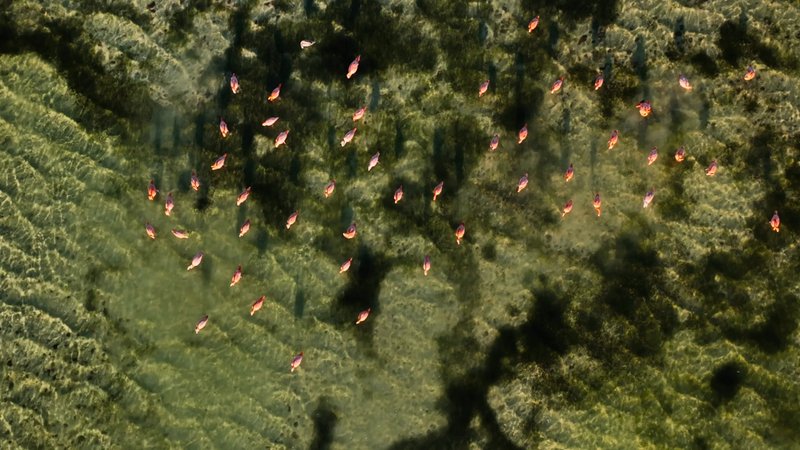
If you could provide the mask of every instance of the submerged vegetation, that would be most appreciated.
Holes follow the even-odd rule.
[[[657,13],[630,1],[522,1],[520,7],[483,1],[189,2],[13,2],[0,0],[0,138],[5,175],[0,179],[0,287],[0,438],[25,447],[140,446],[319,448],[519,448],[785,446],[800,440],[797,252],[800,128],[790,119],[798,114],[797,53],[784,36],[800,32],[800,10],[737,12],[745,2],[661,2]],[[184,261],[200,249],[207,253],[202,266],[187,275]],[[175,218],[162,217],[164,195],[176,195]],[[654,113],[645,120],[633,108],[642,99],[652,100]],[[248,305],[262,293],[268,297],[262,312],[248,316]],[[229,289],[226,283],[237,264],[243,266],[243,283]],[[174,241],[168,231],[176,225],[190,230],[188,241]],[[155,205],[143,193],[151,177],[160,190]],[[206,313],[211,319],[202,334],[192,334],[192,324]],[[290,375],[289,358],[302,350],[307,360]],[[232,204],[244,187],[252,187],[251,199],[239,208]],[[513,186],[524,172],[531,178],[528,189],[517,194]],[[351,81],[343,73],[358,54],[362,62]],[[683,93],[677,75],[686,73],[696,89]],[[463,244],[457,245],[452,233],[461,222],[467,226]],[[357,221],[359,237],[345,241],[340,234]],[[657,192],[652,207],[642,209],[642,197],[650,188]],[[767,221],[778,209],[782,231],[772,232]],[[618,128],[620,145],[606,151],[608,135]],[[338,184],[331,198],[323,198],[322,189],[331,178]],[[603,194],[602,215],[590,208],[595,193]],[[197,194],[188,186],[193,169],[203,184]],[[759,70],[752,83],[741,80],[748,64]],[[227,153],[224,170],[211,171],[210,162]],[[274,137],[289,129],[286,146],[274,149]],[[143,223],[155,223],[159,237],[149,241]],[[647,151],[655,145],[662,156],[647,167]],[[683,144],[689,156],[680,164],[671,155]],[[254,229],[240,239],[236,233],[247,218]],[[354,126],[359,131],[346,147],[339,140]],[[234,72],[243,86],[237,95],[228,86]],[[714,159],[720,172],[712,178],[702,172]],[[566,200],[575,200],[574,211],[563,217],[560,211]],[[576,180],[566,183],[562,173],[574,163]],[[368,173],[366,163],[379,150],[380,164]],[[565,76],[563,90],[551,95],[550,84]],[[353,124],[351,114],[366,105],[365,119]],[[370,308],[368,321],[354,326],[357,313]],[[524,27],[537,14],[542,21],[531,34]],[[422,275],[423,256],[432,258],[431,274]],[[487,150],[493,134],[501,135],[497,152]],[[515,137],[524,124],[530,136],[520,145]],[[489,79],[488,94],[478,98],[478,84]],[[396,205],[391,194],[402,184],[405,195]],[[606,79],[601,90],[591,88],[598,72]],[[443,181],[442,197],[432,203],[432,190]],[[268,103],[267,94],[280,84],[280,98]],[[344,275],[337,268],[350,256],[354,263]],[[298,222],[288,231],[286,218],[297,210]],[[280,118],[271,128],[260,123],[271,115]],[[221,118],[232,132],[220,137]],[[316,43],[301,50],[302,38]]]

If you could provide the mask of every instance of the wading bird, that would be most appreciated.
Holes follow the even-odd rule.
[[[565,204],[562,209],[562,218],[571,212],[573,207],[573,202],[570,198]]]
[[[559,91],[562,87],[564,79],[563,75],[562,77],[560,77],[552,84],[551,88],[550,93],[553,94]]]
[[[747,81],[753,80],[756,76],[756,71],[753,66],[748,66],[748,67],[744,76],[744,80]]]
[[[363,118],[368,107],[364,106],[354,112],[352,118],[353,122],[355,122]]]
[[[680,75],[679,80],[679,86],[687,91],[691,91],[693,88],[691,84],[685,75]]]
[[[195,171],[193,170],[191,174],[190,184],[192,189],[195,191],[199,191],[200,186],[200,182],[198,177]]]
[[[367,309],[360,312],[357,317],[355,324],[358,325],[366,321],[371,311],[371,308],[367,308]]]
[[[285,144],[287,138],[289,133],[289,130],[285,130],[278,134],[278,135],[275,139],[274,143],[274,147],[277,148]]]
[[[223,155],[218,158],[212,163],[211,168],[212,171],[218,170],[224,167],[225,161],[226,161],[227,153],[224,153]]]
[[[148,223],[147,222],[145,226],[148,237],[154,240],[156,237],[156,233],[155,229],[152,224]]]
[[[655,194],[654,189],[650,189],[645,195],[643,199],[643,208],[647,208],[651,203],[653,199]]]
[[[593,207],[595,210],[598,217],[601,215],[601,204],[602,206],[601,198],[599,193],[596,193],[593,200]]]
[[[497,148],[499,144],[499,135],[495,134],[492,138],[489,145],[489,150],[494,152]]]
[[[346,133],[340,143],[341,147],[345,147],[344,146],[352,141],[357,130],[357,128],[353,128]]]
[[[198,252],[193,258],[191,262],[187,267],[187,271],[191,270],[199,266],[203,260],[204,254],[203,252]]]
[[[235,73],[232,73],[230,79],[230,87],[233,94],[238,94],[240,91],[240,87],[238,78]]]
[[[285,225],[287,230],[290,229],[297,219],[299,214],[299,210],[298,210],[294,212],[293,212],[288,218]]]
[[[247,200],[251,192],[251,187],[248,187],[242,191],[238,196],[236,201],[236,205],[239,206]]]
[[[594,90],[598,90],[603,86],[604,82],[604,77],[602,73],[599,73],[595,79],[594,84]]]
[[[456,241],[457,245],[461,245],[461,241],[462,241],[465,234],[465,226],[462,222],[456,229],[454,235],[455,233]]]
[[[716,160],[712,160],[712,161],[709,166],[705,169],[705,172],[707,176],[713,176],[716,174],[718,167]]]
[[[368,171],[370,171],[379,163],[380,153],[381,152],[376,152],[371,158],[368,164]]]
[[[232,287],[235,285],[241,280],[242,276],[242,269],[241,265],[239,265],[236,270],[231,279],[230,287]]]
[[[157,190],[153,179],[151,179],[148,188],[148,199],[152,201],[154,200],[157,194],[158,190]]]
[[[325,187],[323,193],[325,197],[326,198],[330,197],[333,193],[335,189],[336,184],[334,179],[331,179],[327,185]]]
[[[528,173],[526,173],[519,179],[517,187],[517,193],[521,192],[523,190],[527,187],[528,183]]]
[[[529,33],[532,33],[537,27],[539,23],[540,16],[537,15],[537,16],[532,19],[528,24],[527,28]]]
[[[281,82],[278,86],[273,89],[267,99],[269,102],[273,102],[279,98],[282,86]]]
[[[573,179],[574,175],[574,169],[573,164],[570,164],[564,175],[565,182],[568,182]]]
[[[479,97],[481,97],[487,92],[489,85],[490,81],[487,79],[480,84],[479,89]]]
[[[658,158],[658,154],[657,147],[654,146],[649,153],[647,159],[647,164],[648,166],[653,164],[657,159]]]
[[[686,157],[686,151],[684,146],[680,146],[676,151],[674,157],[676,161],[680,163],[684,161]]]
[[[651,114],[652,108],[651,103],[645,100],[640,101],[642,102],[637,103],[636,108],[638,109],[641,116],[646,118],[647,117]]]
[[[360,60],[360,55],[358,55],[350,64],[347,71],[346,78],[349,79],[357,72],[359,66]]]
[[[246,219],[245,221],[240,228],[238,237],[239,235],[240,239],[242,237],[250,230],[251,223],[249,219]]]
[[[261,309],[265,300],[265,295],[261,295],[251,306],[250,311],[250,315],[252,316],[258,311]]]
[[[396,190],[393,196],[394,204],[398,204],[402,199],[404,194],[402,185],[400,185]]]
[[[167,195],[165,202],[165,215],[170,216],[171,216],[171,213],[174,208],[174,200],[171,192],[170,191]]]
[[[292,360],[291,363],[290,372],[294,372],[301,364],[303,360],[303,356],[304,356],[303,352],[301,352],[295,356]]]
[[[442,181],[434,188],[433,193],[433,199],[434,203],[437,200],[438,196],[442,194],[443,188],[443,181]]]
[[[608,150],[611,150],[618,143],[619,137],[618,130],[613,130],[610,137],[608,141]]]
[[[527,124],[524,124],[522,128],[519,130],[518,135],[518,144],[520,144],[527,138],[528,134]]]
[[[779,216],[777,210],[775,210],[773,215],[769,223],[770,223],[771,227],[774,232],[779,232],[780,230],[780,224],[781,224]]]
[[[206,327],[209,317],[208,315],[204,315],[196,324],[195,327],[195,333],[197,334]]]
[[[342,233],[345,238],[347,239],[351,239],[355,237],[357,233],[356,224],[354,221],[347,229],[346,231]]]

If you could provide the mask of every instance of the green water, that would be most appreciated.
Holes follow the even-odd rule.
[[[193,2],[158,2],[154,13],[142,2],[6,1],[0,1],[0,384],[0,441],[11,448],[331,448],[335,449],[522,448],[793,448],[800,439],[798,259],[798,72],[800,56],[790,42],[800,31],[800,9],[793,3],[744,1],[494,2]],[[352,143],[339,146],[357,107],[369,106]],[[653,101],[653,115],[645,121],[633,107],[642,97]],[[360,53],[362,65],[351,81],[343,78],[348,65]],[[238,75],[243,91],[234,96],[226,84],[231,70]],[[605,144],[613,128],[620,131],[620,143],[610,152]],[[288,145],[273,149],[274,136],[288,128]],[[590,203],[597,191],[603,198],[602,216],[597,217]],[[773,210],[781,213],[781,233],[769,231]],[[340,234],[355,220],[359,236],[347,241]],[[163,215],[167,192],[176,198],[172,217]],[[156,202],[146,200],[151,177],[160,189]],[[270,104],[265,96],[282,82],[281,100]],[[363,325],[354,325],[357,313],[369,307],[373,313]],[[249,185],[254,193],[238,208],[235,197]],[[251,318],[249,305],[265,294],[264,307]],[[751,63],[759,73],[749,84],[740,79]],[[530,136],[518,146],[515,133],[527,122]],[[532,35],[524,27],[536,13],[543,19]],[[225,168],[211,172],[210,163],[228,152]],[[453,231],[463,221],[466,241],[457,246]],[[198,193],[188,187],[192,169],[203,183]],[[206,254],[201,266],[185,269],[198,250]],[[685,93],[676,82],[685,73],[695,88]],[[221,116],[233,131],[226,140],[218,135]],[[598,69],[607,79],[599,92],[591,89]],[[293,374],[288,365],[301,350],[306,358]],[[679,165],[671,155],[685,144],[688,158]],[[550,95],[548,86],[565,75],[562,92]],[[528,172],[529,188],[517,195],[517,180]],[[380,150],[380,165],[367,173],[368,159]],[[654,187],[654,204],[643,210],[642,197]],[[431,190],[442,180],[445,192],[434,204]],[[401,183],[406,196],[395,206],[391,196]],[[322,190],[332,177],[338,184],[328,200]],[[715,177],[703,173],[714,158],[720,165]],[[184,241],[170,235],[172,227],[191,232]],[[195,322],[208,314],[207,328],[195,335]],[[563,219],[559,210],[571,198],[575,208]],[[478,99],[478,85],[489,78],[489,93]],[[501,135],[498,151],[487,151],[493,134]],[[298,209],[298,222],[288,231],[284,221]],[[237,237],[245,219],[253,223],[249,235]],[[423,256],[431,255],[432,271],[423,276]],[[656,145],[658,161],[647,167],[647,154]],[[338,274],[340,263],[353,257],[350,272]],[[259,125],[269,116],[281,116],[271,129]],[[571,163],[576,176],[567,184],[562,175]],[[146,237],[145,222],[155,225],[157,239]],[[301,51],[300,39],[315,39],[316,45]],[[243,280],[228,286],[239,264]]]

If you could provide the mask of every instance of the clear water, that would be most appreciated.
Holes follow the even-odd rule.
[[[790,447],[800,440],[797,271],[798,183],[798,56],[790,40],[800,31],[798,6],[771,2],[570,2],[542,3],[354,2],[198,3],[195,9],[164,2],[151,14],[143,2],[11,2],[2,14],[0,69],[0,440],[19,447],[274,448],[663,448]],[[352,143],[339,146],[357,107],[369,106]],[[653,116],[644,120],[633,107],[642,97],[653,101]],[[352,80],[344,79],[347,64],[359,53],[362,65]],[[233,96],[226,84],[231,71],[237,72],[243,92]],[[767,223],[776,209],[782,217],[781,233],[772,233]],[[152,177],[160,190],[156,201],[148,202],[145,189]],[[613,128],[620,131],[620,143],[610,152],[605,144]],[[274,137],[289,128],[288,145],[273,149]],[[516,132],[526,122],[530,133],[524,144],[515,144]],[[359,236],[347,241],[340,234],[355,220]],[[166,193],[176,198],[172,217],[163,215]],[[268,104],[265,96],[282,82],[281,100]],[[185,269],[198,250],[206,254],[197,270]],[[192,169],[201,177],[200,193],[188,188]],[[671,155],[684,144],[689,158],[679,165]],[[759,75],[748,84],[740,78],[751,63]],[[236,195],[252,185],[251,198],[237,208]],[[210,163],[228,152],[225,168],[211,172]],[[600,91],[591,90],[598,69],[607,77]],[[689,94],[677,85],[682,73],[695,85]],[[218,134],[220,116],[233,131],[226,140]],[[288,365],[300,350],[306,357],[293,374]],[[524,26],[537,13],[543,18],[531,35]],[[550,95],[548,86],[565,75],[562,92]],[[453,232],[463,222],[466,241],[457,246]],[[264,307],[251,318],[250,305],[265,294]],[[597,191],[603,200],[599,218],[590,204]],[[367,173],[368,159],[380,150],[380,165]],[[654,187],[654,204],[643,210],[642,197]],[[528,189],[516,194],[517,180],[528,172]],[[322,189],[334,177],[336,192],[326,200]],[[391,196],[401,183],[406,196],[395,206]],[[431,190],[442,180],[445,191],[434,204]],[[357,312],[370,307],[370,318],[356,327]],[[206,313],[210,322],[198,335],[193,326]],[[487,151],[494,133],[502,135],[497,152]],[[170,235],[172,227],[191,232],[184,241]],[[421,261],[430,254],[433,270],[424,277]],[[242,265],[242,281],[229,287],[236,266]],[[720,166],[711,178],[703,170],[715,158]],[[478,85],[488,77],[490,90],[479,100]],[[259,124],[273,114],[281,118],[271,129]],[[288,231],[284,221],[298,209],[298,222]],[[652,146],[660,150],[652,167],[645,163]],[[146,221],[158,230],[155,241],[145,236]],[[237,237],[245,219],[253,223],[249,235]],[[351,271],[339,275],[339,265],[353,256]],[[562,219],[560,209],[571,198],[575,208]],[[573,181],[562,178],[569,163],[576,167]],[[301,52],[300,39],[317,42]]]

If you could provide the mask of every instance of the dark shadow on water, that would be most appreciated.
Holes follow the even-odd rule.
[[[678,324],[678,318],[671,299],[653,296],[656,290],[662,291],[662,264],[651,242],[652,231],[645,224],[639,223],[639,230],[624,232],[596,252],[590,260],[602,277],[603,284],[595,303],[598,313],[607,307],[610,314],[606,320],[617,322],[624,328],[629,328],[630,332],[615,336],[627,350],[640,357],[644,357],[658,354],[664,342],[672,335]],[[604,342],[592,342],[588,348],[600,361],[607,361],[610,356]]]
[[[789,293],[780,297],[768,310],[766,314],[766,321],[752,327],[748,332],[748,338],[752,341],[764,352],[770,354],[774,354],[784,350],[789,346],[792,341],[792,337],[798,326],[798,319],[800,319],[800,303],[796,295]]]
[[[486,448],[499,449],[520,449],[502,431],[494,409],[489,405],[488,396],[491,387],[513,375],[516,367],[522,364],[536,363],[545,369],[558,361],[560,356],[565,355],[576,341],[576,336],[567,319],[568,298],[547,287],[530,289],[536,300],[528,312],[528,320],[518,327],[503,327],[498,330],[498,335],[484,356],[474,354],[478,345],[474,341],[468,323],[459,323],[453,328],[452,333],[439,339],[440,356],[446,377],[449,365],[471,365],[476,356],[481,362],[464,374],[445,379],[446,389],[441,404],[447,419],[447,425],[440,429],[430,431],[424,436],[402,440],[389,447],[394,450],[411,449],[468,448],[470,442],[478,440],[486,442]],[[563,381],[555,380],[548,388],[559,390],[563,389]],[[536,436],[535,425],[529,422],[529,436]],[[477,417],[478,427],[473,425]]]
[[[549,55],[554,59],[558,59],[558,53],[557,49],[560,36],[560,31],[558,25],[556,21],[550,21],[548,28],[548,43],[547,50]]]
[[[569,300],[563,296],[559,296],[556,292],[548,288],[538,288],[531,290],[536,300],[535,306],[529,311],[528,320],[517,331],[517,340],[522,349],[519,356],[525,361],[532,361],[545,366],[555,363],[560,356],[567,353],[576,340],[574,332],[568,322],[566,315],[569,304]]]
[[[306,17],[311,17],[315,15],[319,10],[318,6],[316,4],[315,0],[303,0],[303,6]]]
[[[727,20],[719,27],[719,38],[716,43],[721,51],[723,61],[735,67],[741,67],[749,61],[758,58],[768,66],[781,69],[796,69],[798,64],[797,57],[782,55],[778,49],[761,41],[761,36],[749,29],[747,16],[743,10],[738,20]]]
[[[191,272],[195,272],[199,270],[201,272],[202,278],[204,285],[209,286],[214,272],[215,263],[213,258],[206,254],[203,258],[202,262],[199,267],[194,268]],[[194,255],[193,253],[186,261],[187,267],[191,261],[191,257],[192,259]],[[231,275],[233,272],[231,270]]]
[[[232,224],[232,231],[237,237],[241,227],[248,218],[248,214],[251,212],[248,209],[248,203],[246,202],[237,208],[236,213],[237,219],[236,223]],[[249,236],[250,232],[254,232],[251,219],[251,231],[240,239],[245,239],[245,236]]]
[[[329,125],[327,133],[327,142],[329,150],[334,151],[339,147],[340,147],[340,143],[337,139],[337,129],[333,125]]]
[[[312,414],[314,425],[314,438],[309,446],[309,450],[326,450],[330,449],[334,438],[336,425],[338,421],[338,417],[330,399],[326,397],[319,397],[317,406]]]
[[[707,78],[715,78],[719,73],[719,68],[715,60],[709,56],[705,51],[698,51],[689,58],[689,61],[697,72]]]
[[[398,120],[395,124],[395,129],[396,131],[394,143],[394,150],[395,160],[399,160],[404,155],[405,151],[405,136],[403,132],[403,128],[402,123]]]
[[[479,24],[478,31],[478,40],[481,45],[484,45],[488,36],[489,31],[488,26],[484,20],[481,20]]]
[[[392,267],[391,261],[382,254],[376,252],[364,245],[360,245],[357,252],[354,256],[351,268],[347,273],[349,281],[337,298],[332,308],[331,313],[334,323],[346,327],[352,326],[359,312],[371,308],[370,319],[358,327],[356,338],[359,342],[372,346],[372,334],[374,321],[372,317],[380,313],[379,297],[382,282]]]
[[[352,142],[346,146],[349,148],[346,151],[346,168],[348,178],[355,178],[358,173],[358,158],[359,154]]]
[[[195,206],[194,204],[195,209],[201,212],[205,211],[211,204],[211,201],[208,195],[208,189],[201,189],[201,190],[195,201]]]
[[[701,94],[702,102],[701,108],[699,114],[700,130],[705,130],[708,125],[710,116],[711,102],[704,94]]]
[[[339,224],[340,232],[344,232],[349,225],[354,222],[355,216],[355,212],[349,204],[344,204],[340,211],[339,220]]]
[[[686,161],[677,164],[671,156],[673,150],[664,148],[659,151],[666,153],[665,157],[669,157],[667,164],[671,166],[672,176],[669,178],[667,187],[669,195],[660,195],[658,212],[664,219],[672,221],[684,221],[689,219],[691,206],[696,202],[690,197],[685,196],[684,182],[687,174],[691,173],[691,169],[696,165],[690,161]]]
[[[178,174],[178,184],[174,190],[181,193],[188,193],[191,189],[191,170],[181,170]]]
[[[306,297],[302,289],[298,287],[295,294],[294,307],[293,311],[296,318],[302,318],[304,312],[306,301]]]
[[[673,33],[673,40],[676,48],[679,55],[684,53],[685,49],[685,20],[681,15],[676,21]]]
[[[670,130],[674,133],[678,133],[686,119],[686,115],[683,111],[682,107],[682,103],[673,90],[672,96],[671,94],[668,108],[670,117],[670,124],[669,122]]]
[[[200,113],[195,116],[194,125],[194,143],[196,147],[202,148],[204,145],[204,138],[206,119],[204,114]]]
[[[729,401],[734,398],[739,391],[746,378],[746,368],[740,364],[735,362],[730,362],[722,365],[715,369],[710,380],[710,387],[712,391],[712,404],[718,406]]]
[[[289,168],[289,179],[291,182],[296,184],[300,182],[300,174],[302,167],[300,156],[298,152],[293,152],[292,155],[291,162]]]
[[[497,67],[494,63],[490,63],[488,69],[488,78],[490,82],[489,89],[489,93],[494,93],[498,87],[497,84],[498,80],[497,75]]]
[[[371,84],[371,91],[369,100],[368,111],[374,112],[378,110],[380,102],[381,95],[380,91],[381,85],[377,78],[374,78]]]
[[[162,145],[162,134],[163,134],[161,117],[162,113],[162,109],[158,109],[154,111],[153,116],[151,120],[151,125],[153,136],[152,142],[153,148],[153,153],[158,157],[162,157],[167,156],[163,150]]]
[[[644,36],[638,34],[635,40],[636,46],[631,57],[631,65],[634,69],[640,80],[643,82],[647,80],[648,72],[647,59],[646,55],[645,40]]]
[[[96,5],[87,5],[86,15],[70,15],[66,17],[52,18],[48,16],[39,20],[36,27],[9,20],[4,7],[0,9],[0,54],[18,54],[32,51],[48,61],[53,62],[70,87],[98,108],[86,108],[77,119],[88,130],[99,130],[114,135],[128,136],[129,132],[126,121],[142,126],[153,117],[153,112],[159,107],[150,99],[145,81],[135,81],[127,74],[133,70],[132,62],[123,57],[115,68],[106,67],[101,55],[94,50],[97,41],[84,29],[84,22],[93,10],[110,12]],[[149,20],[148,13],[144,8],[138,13],[121,4],[112,14],[126,16],[132,20],[145,22]],[[125,101],[120,101],[119,92],[125,92]]]
[[[256,230],[256,240],[255,238],[256,247],[259,251],[259,255],[263,255],[266,251],[268,247],[269,241],[269,237],[267,231],[260,228]]]
[[[567,135],[572,131],[571,124],[571,110],[565,106],[562,112],[560,127],[560,131],[563,135]]]
[[[648,135],[649,125],[650,121],[654,119],[653,113],[647,118],[642,118],[638,120],[637,127],[637,133],[636,137],[637,141],[637,148],[641,150],[648,150],[650,149],[647,137]]]

